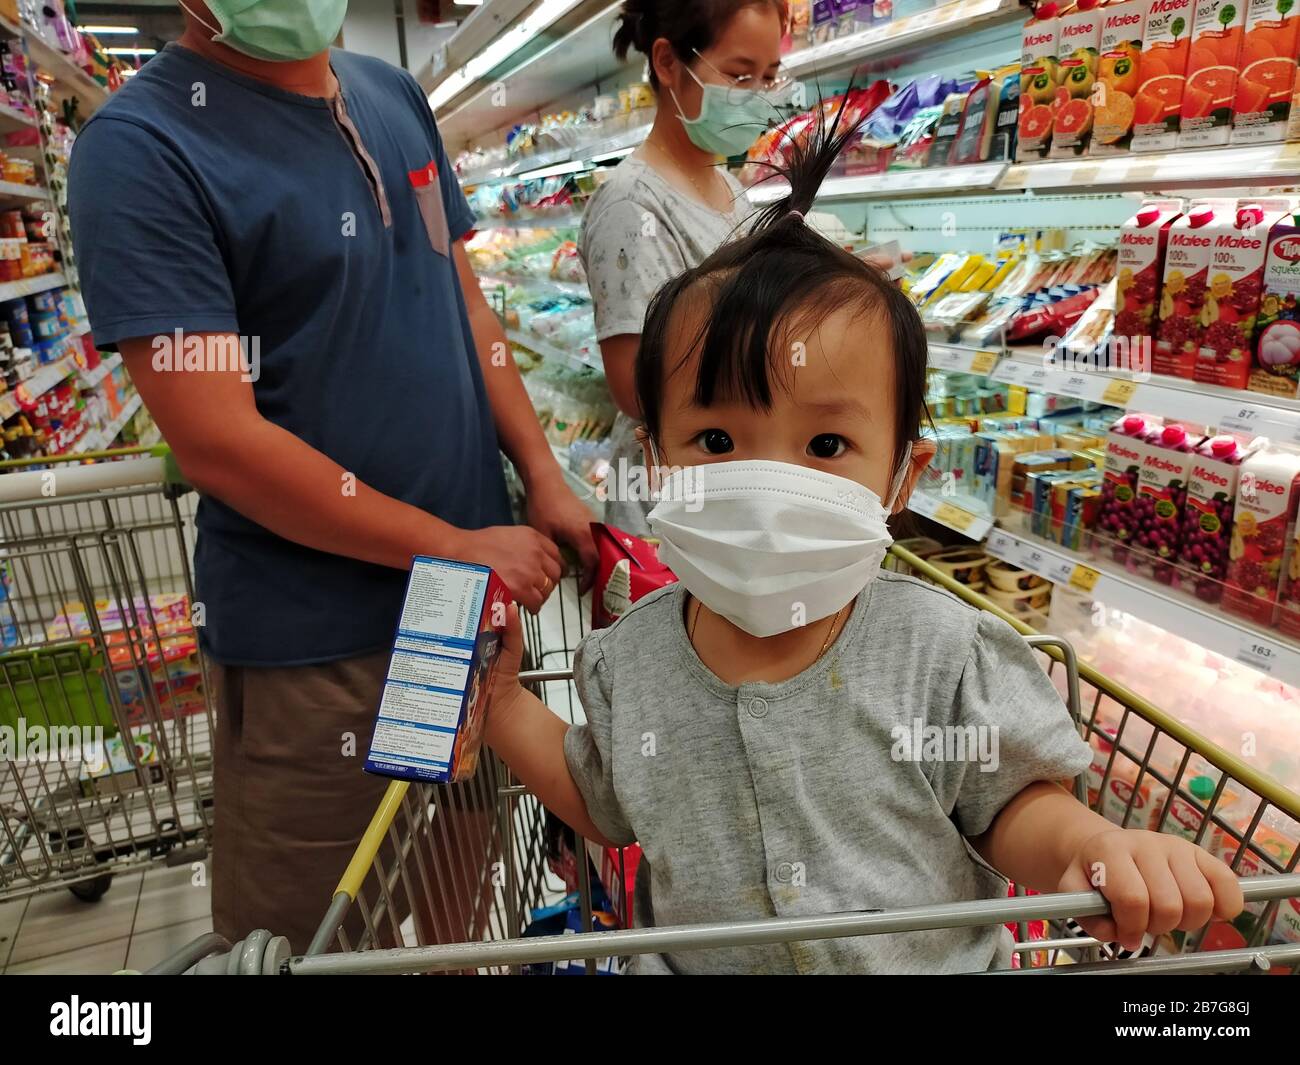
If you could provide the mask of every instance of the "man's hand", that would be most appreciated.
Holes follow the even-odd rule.
[[[597,565],[597,552],[590,528],[593,515],[573,492],[556,464],[554,475],[535,480],[528,485],[527,498],[529,524],[536,530],[553,541],[571,546],[578,555],[581,569],[581,590],[585,591],[592,585]]]
[[[475,531],[459,531],[453,545],[454,558],[490,566],[506,584],[515,598],[529,611],[537,613],[562,577],[562,564],[559,551],[553,542],[537,530],[524,526],[498,526]]]
[[[1175,836],[1141,830],[1110,828],[1087,838],[1078,848],[1059,884],[1060,892],[1100,890],[1111,904],[1112,915],[1080,919],[1080,924],[1101,943],[1118,942],[1129,950],[1137,950],[1145,933],[1155,936],[1177,929],[1191,931],[1202,926],[1213,917],[1229,921],[1240,913],[1245,905],[1239,882],[1228,866],[1188,840]]]

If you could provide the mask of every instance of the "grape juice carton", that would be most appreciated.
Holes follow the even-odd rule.
[[[1273,625],[1283,573],[1288,572],[1295,552],[1295,522],[1300,493],[1300,454],[1264,448],[1248,458],[1242,465],[1238,482],[1234,524],[1230,540],[1228,577],[1222,603],[1224,611],[1263,625]]]
[[[1057,30],[1057,72],[1058,86],[1053,104],[1053,132],[1049,158],[1071,158],[1085,153],[1090,142],[1093,123],[1093,93],[1097,75],[1103,16],[1098,0],[1079,0],[1073,10],[1059,18]]]
[[[1233,144],[1274,142],[1300,137],[1300,104],[1292,97],[1297,84],[1297,55],[1300,51],[1300,10],[1285,0],[1245,0],[1246,16],[1234,105],[1234,126],[1231,139]]]
[[[1099,156],[1122,154],[1129,150],[1135,115],[1135,98],[1140,82],[1140,63],[1145,17],[1150,0],[1123,0],[1109,4],[1102,10],[1102,28],[1099,46],[1097,85],[1094,89],[1093,131],[1089,154]]]
[[[1120,562],[1127,562],[1130,548],[1138,531],[1139,523],[1135,506],[1140,473],[1144,460],[1151,450],[1145,439],[1152,430],[1160,427],[1160,420],[1142,414],[1128,414],[1111,427],[1106,438],[1104,471],[1096,527],[1096,547],[1099,554],[1108,555]]]
[[[1195,449],[1189,475],[1183,520],[1180,582],[1204,602],[1216,603],[1221,600],[1229,563],[1229,549],[1240,468],[1251,450],[1233,436],[1223,435],[1205,441]]]
[[[1214,240],[1207,278],[1208,291],[1201,312],[1202,336],[1193,376],[1198,382],[1240,389],[1247,388],[1251,371],[1256,320],[1259,310],[1270,230],[1287,215],[1292,203],[1284,199],[1241,201],[1234,215],[1218,216],[1203,232]]]
[[[1264,270],[1263,289],[1256,325],[1254,360],[1247,387],[1252,391],[1294,400],[1300,392],[1300,218],[1293,211],[1274,224],[1269,236],[1269,247]]]
[[[1031,161],[1045,158],[1050,148],[1055,113],[1053,109],[1059,84],[1057,62],[1058,23],[1056,3],[1038,4],[1035,15],[1023,28],[1022,38],[1018,134],[1016,155],[1017,161]]]
[[[1175,149],[1180,128],[1180,113],[1190,46],[1191,28],[1194,17],[1193,0],[1149,0],[1143,28],[1143,47],[1139,65],[1140,81],[1134,100],[1134,121],[1131,147],[1132,151],[1161,151]]]
[[[1204,334],[1202,314],[1206,301],[1210,268],[1214,255],[1215,234],[1222,230],[1228,219],[1236,219],[1236,201],[1221,199],[1193,200],[1185,214],[1173,224],[1169,236],[1164,268],[1159,316],[1160,320],[1153,356],[1153,368],[1156,373],[1192,379]]]
[[[1200,438],[1191,436],[1185,426],[1168,424],[1148,431],[1145,438],[1147,444],[1138,471],[1138,483],[1132,510],[1136,523],[1132,537],[1133,557],[1138,569],[1162,583],[1171,584],[1174,578],[1174,566],[1180,554],[1183,524],[1183,514],[1194,449]]]
[[[1231,137],[1239,58],[1242,45],[1246,8],[1240,0],[1195,0],[1192,35],[1180,112],[1179,147],[1199,147],[1226,144]]]
[[[1150,372],[1152,367],[1156,316],[1170,230],[1176,220],[1181,216],[1184,205],[1182,200],[1146,200],[1134,216],[1122,226],[1117,258],[1119,300],[1114,328],[1115,345],[1124,344],[1126,349],[1115,353],[1126,358],[1128,368]]]
[[[447,783],[465,780],[475,772],[504,629],[506,608],[513,600],[507,587],[491,569],[477,564],[419,556],[413,562],[369,752],[364,767],[368,773],[412,781]]]

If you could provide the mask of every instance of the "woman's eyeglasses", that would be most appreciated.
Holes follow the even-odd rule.
[[[728,90],[727,97],[729,103],[739,103],[754,92],[775,98],[771,101],[778,105],[783,102],[784,96],[794,84],[794,79],[781,71],[772,76],[756,76],[752,75],[730,76],[719,70],[697,50],[693,50],[696,57],[713,71],[721,80],[722,85]],[[705,83],[691,72],[702,87]]]

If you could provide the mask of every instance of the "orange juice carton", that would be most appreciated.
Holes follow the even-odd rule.
[[[1053,106],[1059,85],[1057,65],[1057,50],[1058,4],[1049,2],[1038,4],[1034,16],[1024,27],[1022,34],[1018,135],[1016,156],[1018,161],[1043,159],[1050,148],[1054,118]]]
[[[1248,383],[1249,390],[1293,400],[1300,390],[1300,220],[1294,211],[1275,223],[1270,233],[1259,313],[1256,322],[1253,366]]]
[[[1193,0],[1148,0],[1143,30],[1143,48],[1139,65],[1140,82],[1135,99],[1134,125],[1131,146],[1132,151],[1163,151],[1175,148],[1180,127],[1180,115],[1194,13]]]
[[[412,781],[447,783],[465,780],[475,773],[499,655],[507,606],[513,601],[509,589],[490,568],[477,564],[419,556],[414,558],[369,752],[363,767],[368,773]]]
[[[1300,10],[1285,0],[1245,0],[1246,16],[1234,105],[1234,124],[1232,139],[1233,144],[1271,142],[1300,137],[1300,104],[1292,97],[1297,84],[1297,55],[1300,51]]]
[[[1117,354],[1127,357],[1127,366],[1148,371],[1151,367],[1161,283],[1171,227],[1182,214],[1184,203],[1176,198],[1144,201],[1137,213],[1122,226],[1118,252],[1118,304],[1114,330],[1115,344],[1124,346]]]
[[[1239,57],[1242,45],[1245,7],[1241,0],[1196,0],[1186,78],[1180,110],[1179,147],[1195,147],[1226,144],[1231,136]]]
[[[1234,525],[1229,548],[1229,566],[1222,604],[1224,611],[1262,625],[1273,625],[1283,573],[1289,573],[1295,554],[1295,523],[1300,494],[1300,454],[1263,448],[1243,462],[1238,482]]]
[[[1207,281],[1207,293],[1201,311],[1202,336],[1193,376],[1198,382],[1245,390],[1251,371],[1256,320],[1259,312],[1270,230],[1289,213],[1291,202],[1284,199],[1241,200],[1234,215],[1219,216],[1204,232],[1214,241]]]
[[[1104,13],[1097,0],[1078,0],[1073,10],[1059,18],[1057,30],[1057,71],[1058,85],[1053,105],[1053,134],[1049,156],[1053,158],[1068,158],[1083,154],[1090,143],[1093,121],[1093,93],[1097,75],[1098,59]]]
[[[1093,94],[1094,112],[1090,154],[1103,156],[1127,153],[1132,134],[1135,112],[1135,98],[1140,82],[1140,63],[1145,17],[1150,0],[1123,0],[1109,4],[1102,10],[1102,28],[1099,46],[1097,81]]]
[[[1236,218],[1236,201],[1223,199],[1193,200],[1184,215],[1175,221],[1171,228],[1166,252],[1153,361],[1153,372],[1192,379],[1204,334],[1202,315],[1208,290],[1208,277],[1214,252],[1215,234],[1229,217]]]

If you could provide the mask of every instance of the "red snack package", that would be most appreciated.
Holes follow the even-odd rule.
[[[642,539],[602,523],[592,523],[591,527],[598,553],[598,568],[592,595],[592,628],[602,628],[613,624],[634,603],[651,592],[676,582],[677,578],[659,559],[654,546]]]

